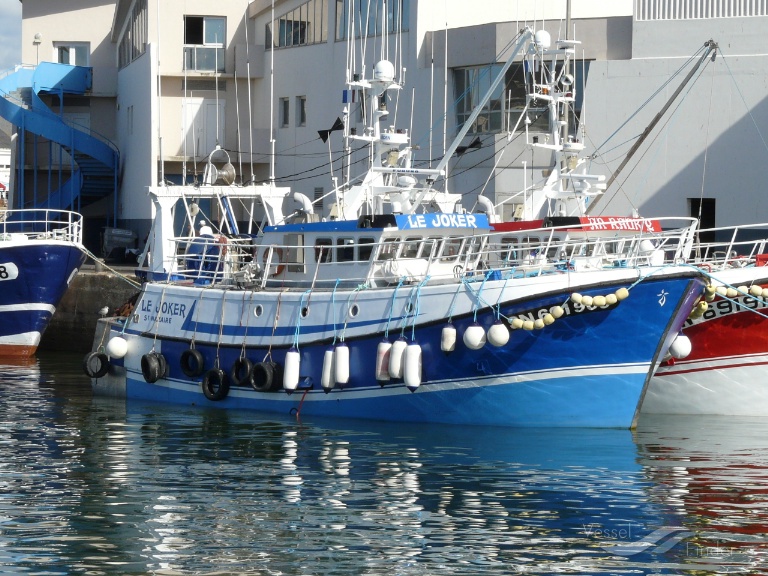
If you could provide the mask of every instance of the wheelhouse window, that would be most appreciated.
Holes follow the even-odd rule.
[[[55,42],[54,44],[56,63],[65,64],[76,66],[89,66],[90,48],[89,43],[65,42]]]
[[[519,63],[511,66],[507,71],[504,79],[497,87],[469,129],[469,133],[499,132],[513,129],[525,107],[527,94],[532,90],[530,74],[526,76],[523,64]],[[502,68],[501,64],[487,65],[454,69],[454,85],[456,102],[457,130],[461,129],[472,113],[475,106],[487,92]],[[575,130],[581,110],[583,99],[581,93],[588,72],[589,62],[580,61],[573,64],[572,74],[575,78],[576,96],[573,106],[575,113],[570,116],[572,122],[571,131]],[[546,102],[533,100],[526,114],[529,121],[528,130],[536,132],[549,132],[549,116]],[[525,122],[519,122],[518,131],[525,131]],[[561,71],[558,67],[556,75]]]
[[[336,0],[336,40],[345,40],[350,37],[353,30],[355,37],[380,35],[385,28],[387,34],[408,30],[409,20],[410,0]]]
[[[184,16],[184,69],[195,71],[212,71],[225,72],[225,64],[226,19],[222,17],[196,16]]]
[[[314,44],[326,42],[327,38],[328,6],[329,0],[310,0],[290,11],[280,16],[275,19],[276,33],[272,32],[273,23],[271,20],[266,26],[266,49],[289,47]]]

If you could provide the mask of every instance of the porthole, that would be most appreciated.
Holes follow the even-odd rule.
[[[349,315],[351,318],[355,318],[359,313],[359,307],[357,304],[353,304],[350,308],[349,311]]]
[[[255,317],[260,317],[263,313],[263,306],[259,304],[254,308],[253,313]]]
[[[308,316],[309,312],[309,308],[306,306],[301,308],[301,316],[302,318],[306,318]]]

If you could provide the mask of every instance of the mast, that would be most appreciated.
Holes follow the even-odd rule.
[[[710,39],[704,44],[705,52],[686,76],[672,95],[661,109],[652,120],[631,148],[619,166],[613,173],[608,180],[605,187],[606,191],[616,179],[661,119],[684,88],[688,83],[704,61],[711,57],[713,61],[718,47],[717,43]],[[591,212],[597,202],[593,202],[587,208],[587,213]]]

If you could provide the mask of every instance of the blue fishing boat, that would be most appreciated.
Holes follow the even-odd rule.
[[[82,242],[82,217],[74,212],[54,210],[0,210],[0,356],[30,356],[34,354],[60,300],[85,260]]]
[[[369,170],[336,189],[335,220],[321,221],[307,197],[272,184],[236,186],[232,164],[214,165],[226,152],[217,148],[209,158],[203,183],[195,187],[160,185],[149,189],[156,213],[141,293],[128,316],[101,319],[84,367],[96,393],[190,405],[355,418],[471,425],[632,427],[653,367],[663,358],[703,290],[702,275],[691,267],[665,264],[686,258],[696,221],[674,226],[625,217],[609,227],[568,217],[501,225],[490,210],[472,214],[461,207],[462,195],[433,187],[465,134],[461,133],[435,168],[414,167],[409,131],[387,124],[387,93],[401,89],[392,64],[383,60],[375,65],[371,79],[349,74],[347,87],[370,101],[367,127],[352,130],[348,110],[339,121],[345,139],[371,146]],[[182,200],[216,199],[225,215],[218,231],[201,228],[197,235],[177,235],[173,210]],[[527,32],[520,36],[515,53],[525,45],[532,60],[573,52],[572,41],[550,49],[548,36]],[[241,233],[232,214],[236,203],[262,208],[264,222],[257,233]],[[565,212],[589,198],[589,177],[580,177],[580,185],[543,204]],[[191,201],[185,216],[184,229],[199,229],[200,207]]]

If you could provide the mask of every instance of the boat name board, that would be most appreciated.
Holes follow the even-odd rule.
[[[440,213],[433,214],[420,214],[400,215],[396,216],[397,227],[402,230],[413,229],[440,228],[489,228],[488,220],[486,215],[482,214]]]
[[[161,302],[155,305],[151,299],[142,299],[139,307],[139,311],[142,315],[142,320],[146,322],[166,323],[170,324],[174,317],[185,318],[186,316],[187,305],[182,303],[174,302]]]
[[[15,264],[10,262],[0,264],[0,281],[15,280],[18,276],[18,268]]]
[[[659,222],[653,219],[639,218],[603,217],[594,217],[589,216],[581,218],[582,223],[587,230],[618,230],[648,232],[661,232],[661,227]]]

